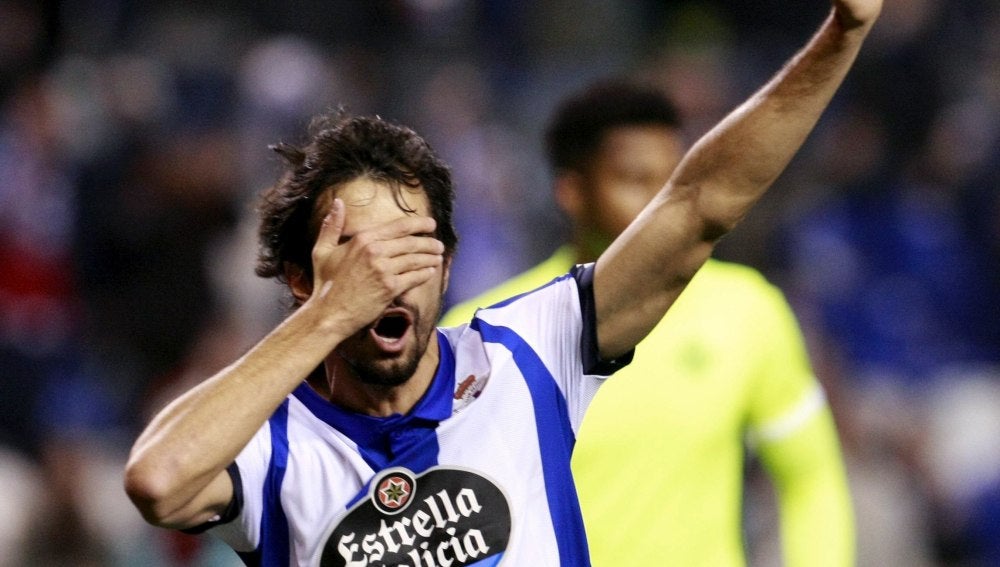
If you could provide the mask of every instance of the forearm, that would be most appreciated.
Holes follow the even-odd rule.
[[[862,23],[850,17],[850,25],[844,23],[845,8],[840,3],[804,48],[760,90],[702,138],[689,151],[663,189],[599,259],[595,279],[595,295],[598,312],[598,336],[602,356],[613,357],[629,350],[656,324],[711,253],[718,239],[735,227],[786,166],[805,139],[848,72],[877,13],[878,5],[874,1]]]
[[[732,229],[781,173],[813,128],[851,67],[870,28],[871,22],[848,29],[834,10],[809,42],[766,84],[695,144],[677,169],[671,183],[679,195],[695,199],[695,210],[703,222],[703,237],[712,241]]]
[[[151,522],[163,524],[186,523],[176,516],[222,473],[286,397],[316,367],[339,340],[336,332],[319,332],[317,316],[301,308],[240,359],[172,402],[155,417],[134,444],[126,469],[126,488],[135,503]]]

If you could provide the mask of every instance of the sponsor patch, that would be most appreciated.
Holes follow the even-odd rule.
[[[511,516],[508,501],[501,489],[489,479],[470,470],[450,468],[432,468],[418,476],[408,469],[397,467],[380,472],[370,484],[369,495],[354,506],[333,529],[324,547],[320,567],[451,567],[496,565],[503,557],[511,533]]]
[[[453,410],[453,414],[458,412],[466,407],[472,402],[479,397],[488,380],[488,375],[481,378],[473,374],[469,374],[462,382],[458,383],[454,395]]]

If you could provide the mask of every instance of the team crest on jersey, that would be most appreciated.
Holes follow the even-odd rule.
[[[404,468],[395,468],[380,472],[371,482],[368,495],[352,508],[334,528],[325,544],[320,567],[379,567],[383,566],[428,567],[494,566],[501,560],[508,544],[511,528],[510,508],[506,497],[498,485],[486,477],[466,469],[435,467],[418,476]]]
[[[408,503],[414,488],[414,482],[412,476],[401,471],[382,478],[377,487],[372,502],[379,510],[386,514],[393,514],[404,509]]]

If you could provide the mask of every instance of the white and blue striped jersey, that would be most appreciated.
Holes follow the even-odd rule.
[[[414,567],[589,565],[588,549],[569,463],[576,433],[586,409],[604,377],[629,360],[601,362],[597,354],[592,282],[593,265],[584,265],[538,289],[477,312],[470,324],[436,330],[441,362],[429,390],[408,414],[380,418],[354,413],[329,403],[304,383],[292,392],[229,468],[236,487],[232,511],[210,530],[234,548],[248,565],[287,566],[361,566],[406,565]]]

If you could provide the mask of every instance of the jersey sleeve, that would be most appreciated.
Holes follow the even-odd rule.
[[[781,522],[782,546],[786,565],[793,567],[815,566],[846,567],[853,564],[855,538],[850,494],[835,424],[823,391],[812,370],[803,336],[791,308],[779,290],[772,287],[765,293],[758,310],[759,334],[757,377],[751,401],[748,441],[767,471],[775,487]]]
[[[581,313],[581,321],[582,325],[580,346],[583,363],[583,372],[588,375],[609,376],[630,363],[634,354],[634,349],[615,359],[602,359],[600,355],[597,331],[597,322],[596,305],[593,288],[594,264],[577,265],[570,271],[577,283]]]
[[[208,531],[229,545],[238,552],[249,552],[258,548],[261,521],[264,505],[264,487],[271,456],[270,428],[265,424],[238,455],[234,464],[230,466],[230,474],[234,479],[234,500],[239,503],[238,512],[232,520],[213,527]]]
[[[478,311],[476,317],[488,325],[510,329],[537,358],[558,386],[564,398],[574,432],[578,431],[583,415],[605,377],[631,361],[631,353],[612,361],[603,361],[598,357],[596,338],[596,318],[593,308],[592,276],[593,263],[573,268],[570,272],[539,288]]]
[[[791,434],[811,418],[820,407],[825,407],[825,400],[814,375],[800,328],[793,312],[780,290],[761,279],[753,296],[747,294],[745,300],[755,302],[753,311],[756,347],[754,351],[756,358],[752,367],[756,376],[752,391],[748,435],[751,445],[766,444]]]

